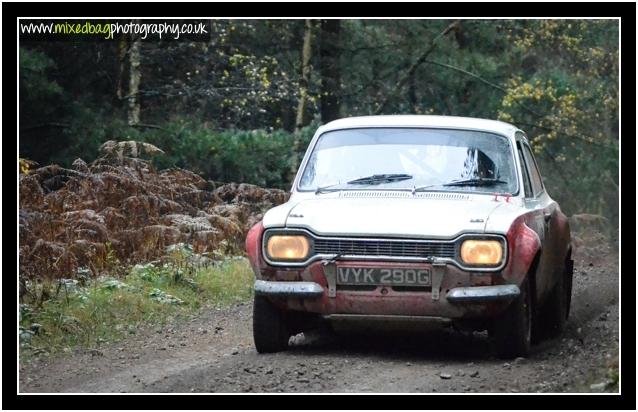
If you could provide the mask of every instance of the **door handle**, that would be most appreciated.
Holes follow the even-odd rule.
[[[552,214],[551,212],[545,212],[543,213],[544,219],[544,220],[546,223],[550,221]]]

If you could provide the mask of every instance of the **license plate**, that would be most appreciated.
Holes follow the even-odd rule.
[[[429,269],[415,269],[397,268],[393,269],[385,268],[353,267],[337,267],[337,284],[342,285],[382,285],[421,286],[426,287],[431,286],[431,274]]]

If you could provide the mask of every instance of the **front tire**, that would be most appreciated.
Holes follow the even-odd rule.
[[[545,328],[545,332],[548,337],[556,337],[562,333],[565,327],[569,312],[571,300],[572,280],[572,274],[568,268],[566,263],[564,268],[560,273],[560,277],[553,289],[543,310],[543,317]]]
[[[255,296],[253,310],[253,334],[254,342],[257,352],[262,353],[270,353],[282,351],[287,349],[289,339],[291,335],[285,320],[285,313],[274,305],[266,298],[262,296]]]
[[[531,345],[532,315],[533,311],[531,294],[529,284],[529,280],[527,277],[520,287],[521,293],[509,306],[502,315],[495,319],[493,326],[491,330],[495,345],[496,351],[499,357],[508,359],[520,356],[524,357],[529,355]]]

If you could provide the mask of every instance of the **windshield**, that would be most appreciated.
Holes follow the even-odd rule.
[[[312,191],[373,188],[406,190],[420,189],[455,191],[517,193],[518,187],[511,147],[507,138],[492,133],[465,130],[409,128],[361,128],[332,131],[321,135],[303,172],[299,185],[299,191]]]

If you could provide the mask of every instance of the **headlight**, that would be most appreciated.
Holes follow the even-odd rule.
[[[266,250],[269,258],[276,260],[303,260],[308,256],[310,248],[310,244],[308,240],[305,236],[295,235],[274,235],[268,238]]]
[[[464,264],[473,265],[486,265],[495,266],[501,263],[503,256],[503,251],[502,242],[495,240],[466,240],[462,243],[461,250],[461,258]]]

